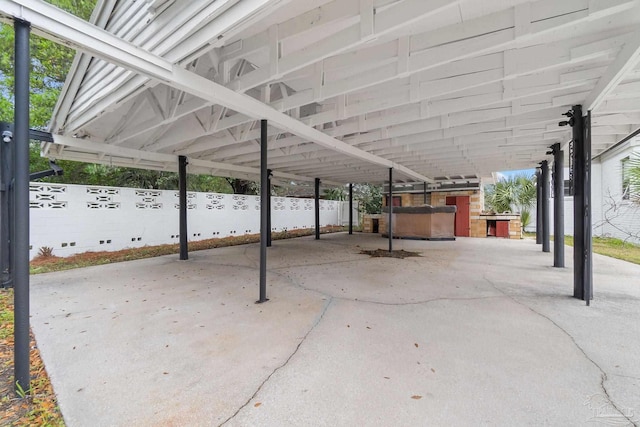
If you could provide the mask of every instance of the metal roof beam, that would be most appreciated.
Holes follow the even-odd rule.
[[[628,71],[636,67],[640,59],[640,29],[631,34],[624,46],[614,61],[600,78],[596,86],[588,96],[585,101],[586,110],[596,111],[607,97],[617,86],[625,76]],[[640,11],[640,7],[637,7],[636,12]]]
[[[31,23],[35,32],[47,38],[71,44],[82,50],[147,76],[211,102],[223,105],[235,111],[260,119],[266,119],[280,128],[348,156],[357,158],[386,167],[391,167],[419,180],[431,182],[431,179],[385,159],[370,154],[344,143],[277,111],[253,98],[240,94],[196,74],[188,71],[142,49],[138,48],[87,22],[39,0],[0,0],[0,14],[25,20]]]
[[[486,72],[472,72],[476,68],[481,69],[488,66],[487,57],[471,58],[443,65],[425,74],[412,76],[412,83],[407,83],[403,80],[384,88],[378,87],[362,92],[356,92],[349,95],[350,103],[340,112],[338,107],[303,118],[302,121],[312,126],[363,115],[396,107],[428,101],[425,105],[420,104],[420,110],[416,119],[426,119],[440,114],[449,114],[467,109],[463,103],[445,108],[439,107],[450,93],[452,97],[460,98],[466,90],[477,90],[505,80],[529,75],[530,87],[513,90],[506,94],[504,87],[496,87],[496,92],[502,95],[497,98],[486,98],[485,102],[476,101],[474,107],[523,98],[535,92],[536,83],[545,88],[550,85],[545,81],[553,80],[557,90],[578,86],[590,81],[595,84],[596,78],[590,74],[574,72],[564,73],[556,69],[548,68],[563,66],[570,57],[573,65],[585,60],[591,60],[598,54],[606,57],[608,44],[602,44],[591,46],[580,46],[584,42],[578,39],[552,45],[536,46],[510,50],[506,53],[492,54],[498,61],[491,67],[501,67],[488,72],[492,75],[487,77]],[[174,146],[215,132],[203,132],[191,127],[180,134],[179,139],[171,137],[163,138],[156,142],[158,147]],[[296,93],[283,100],[274,101],[271,105],[280,111],[300,107],[310,102],[310,99],[300,99],[300,93]],[[208,149],[208,143],[205,139],[201,141],[197,140],[181,151],[186,155]],[[240,120],[236,117],[221,120],[217,130],[240,124],[247,120]],[[506,62],[517,64],[514,69],[501,69]],[[439,75],[450,75],[466,71],[470,74],[443,78]],[[572,46],[580,48],[576,54],[572,54]],[[611,39],[611,45],[615,45],[616,37]],[[536,57],[537,61],[527,61],[531,57]],[[402,122],[405,115],[401,115],[397,118]],[[231,145],[237,141],[228,141]],[[390,91],[391,96],[384,91]]]
[[[563,13],[570,9],[575,12],[564,17],[544,19],[544,25],[534,25],[528,34],[512,35],[516,8],[472,20],[419,35],[412,36],[412,44],[415,48],[411,54],[429,58],[433,54],[442,61],[429,61],[404,73],[399,73],[394,62],[391,74],[385,71],[386,67],[336,81],[327,81],[321,89],[313,88],[293,94],[286,99],[274,102],[272,106],[281,111],[315,102],[345,93],[366,88],[415,73],[427,71],[429,75],[439,69],[464,70],[464,63],[453,62],[465,59],[472,62],[486,62],[486,58],[473,56],[509,46],[519,40],[533,37],[564,26],[609,15],[633,6],[633,1],[617,0],[596,0],[588,4],[583,0],[575,0],[562,7]],[[553,52],[553,48],[568,51],[572,46],[568,40],[564,44],[532,46],[521,49],[510,49],[505,56],[505,61],[513,65],[502,75],[496,75],[495,79],[509,78],[555,65],[564,56]],[[485,50],[475,50],[471,48],[479,43],[472,38],[473,33],[482,38],[487,26],[499,28],[510,36],[504,40],[500,38],[487,38]],[[356,55],[350,54],[338,55],[327,60],[335,67],[343,67],[347,66],[358,67],[362,61],[361,54]],[[532,3],[539,11],[540,18],[552,16],[558,11],[554,1],[544,0]],[[573,62],[579,61],[581,56],[585,58],[593,58],[593,53],[589,50],[598,49],[605,54],[609,46],[602,43],[593,47],[580,49],[570,55]],[[424,43],[420,39],[430,40],[435,39],[449,42],[446,46],[438,46],[417,51]],[[395,45],[390,51],[395,62],[400,61],[398,49]],[[364,49],[380,56],[381,46]],[[269,67],[264,67],[246,75],[269,72]],[[365,113],[359,107],[355,110],[351,108],[351,113],[356,115]],[[537,61],[520,61],[519,56],[531,58],[535,57]],[[528,71],[522,68],[521,63],[534,69]],[[314,125],[318,123],[308,118],[307,124]],[[383,105],[388,105],[391,100],[385,97]],[[420,100],[429,98],[414,93]],[[440,58],[441,54],[435,54],[442,51],[447,58]],[[327,117],[324,122],[339,119]],[[402,100],[401,104],[409,102],[409,95],[406,100]],[[502,53],[496,54],[502,62]],[[399,44],[399,40],[388,43]],[[366,80],[365,86],[358,86]]]
[[[114,156],[131,159],[131,162],[123,162],[122,165],[134,167],[142,161],[147,161],[165,165],[170,170],[177,168],[178,160],[178,155],[151,152],[113,146],[72,137],[53,134],[53,143],[46,144],[43,152],[45,156],[55,157],[57,153],[61,152],[67,147],[83,150],[89,150],[94,153],[98,153],[104,157]],[[189,159],[190,165],[201,170],[216,170],[220,176],[231,176],[226,173],[238,173],[258,179],[261,169],[197,159]],[[314,177],[305,176],[274,171],[274,177],[291,180],[313,182]],[[342,183],[334,181],[326,181],[332,185],[342,185]]]

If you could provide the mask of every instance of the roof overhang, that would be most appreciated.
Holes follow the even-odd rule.
[[[637,1],[619,0],[520,1],[370,0],[305,1],[301,0],[215,0],[133,2],[129,0],[100,1],[89,24],[39,0],[0,0],[0,15],[28,20],[36,33],[72,46],[80,51],[51,122],[56,141],[42,146],[45,156],[157,169],[174,169],[179,155],[187,155],[193,172],[256,178],[259,167],[259,119],[269,120],[269,167],[283,178],[303,181],[319,177],[325,182],[382,182],[392,167],[399,181],[431,182],[441,176],[488,176],[494,171],[535,167],[545,157],[548,146],[570,140],[570,129],[557,127],[562,113],[579,103],[592,110],[592,140],[594,157],[637,129],[640,123],[640,11]]]

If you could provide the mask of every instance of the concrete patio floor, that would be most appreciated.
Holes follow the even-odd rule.
[[[258,426],[571,425],[638,425],[640,417],[640,266],[594,254],[595,299],[590,307],[572,297],[572,268],[554,269],[552,255],[542,253],[533,240],[459,239],[454,242],[394,241],[395,249],[419,251],[422,257],[403,259],[372,258],[358,253],[362,249],[386,248],[387,241],[374,235],[324,234],[319,242],[307,237],[277,242],[269,249],[268,302],[258,306],[258,244],[190,253],[190,261],[179,261],[173,256],[32,276],[32,327],[68,426]],[[572,250],[567,247],[566,264],[572,266]]]

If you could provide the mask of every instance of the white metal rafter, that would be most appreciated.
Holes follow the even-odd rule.
[[[158,82],[132,73],[104,74],[114,67],[97,59],[74,83],[83,80],[68,113],[55,118],[67,135],[75,133],[107,146],[153,152],[244,168],[258,165],[258,132],[253,106],[271,107],[289,124],[303,125],[306,133],[270,120],[270,166],[289,173],[363,181],[370,175],[383,180],[388,164],[400,165],[422,176],[487,175],[497,169],[533,166],[545,158],[546,146],[569,139],[569,130],[556,127],[561,114],[574,104],[593,105],[593,153],[599,153],[637,128],[640,121],[640,70],[638,64],[640,14],[637,0],[482,0],[342,0],[311,2],[300,0],[226,0],[227,9],[212,21],[196,11],[212,6],[203,0],[191,2],[190,12],[202,28],[173,37],[166,54],[150,45],[136,42],[146,30],[139,18],[144,16],[154,24],[166,23],[165,34],[187,22],[187,13],[169,4],[159,17],[134,0],[113,0],[118,2],[106,29],[145,48],[172,64],[171,79],[176,72],[180,79],[213,80],[218,86],[205,85],[211,96],[166,81]],[[252,25],[237,25],[227,16],[242,5],[265,6],[252,16]],[[356,150],[361,156],[385,160],[372,168],[366,161],[344,158],[344,151]],[[228,103],[243,93],[244,110]],[[185,46],[199,46],[189,54],[177,54]],[[190,74],[173,70],[178,63]],[[140,112],[132,121],[126,112]],[[317,144],[309,130],[325,143]],[[206,44],[206,30],[214,39]],[[343,151],[331,149],[336,141]]]
[[[186,70],[142,49],[127,43],[107,32],[41,1],[35,0],[0,0],[0,10],[4,15],[25,20],[31,23],[35,32],[45,37],[71,44],[79,49],[162,82],[170,86],[214,103],[221,104],[235,111],[261,119],[266,119],[280,128],[338,152],[381,166],[395,169],[406,176],[423,181],[432,182],[430,178],[417,173],[403,166],[355,148],[310,127],[290,117],[276,111],[251,97],[234,92],[227,88]]]

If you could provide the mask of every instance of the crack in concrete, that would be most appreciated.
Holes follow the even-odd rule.
[[[613,376],[619,377],[632,379],[636,380],[640,380],[640,377],[631,376],[627,375],[617,374],[610,374]]]
[[[420,305],[438,301],[464,301],[479,300],[501,298],[508,298],[508,296],[498,290],[502,295],[497,295],[478,297],[447,297],[435,298],[417,301],[407,302],[399,302],[395,303],[345,297],[332,295],[323,291],[307,287],[303,285],[290,276],[284,273],[272,270],[268,271],[287,280],[289,283],[306,291],[313,292],[335,300],[370,304],[388,306],[403,306]]]
[[[285,367],[297,353],[300,348],[312,331],[317,327],[324,317],[329,307],[333,301],[333,298],[329,297],[322,311],[315,322],[302,338],[294,350],[281,365],[277,367],[262,381],[256,390],[245,403],[238,408],[231,416],[217,426],[220,427],[226,424],[235,418],[244,408],[248,406],[261,390],[266,383],[271,379],[274,374]]]
[[[548,316],[536,310],[524,303],[518,300],[513,296],[500,289],[500,288],[483,274],[483,278],[495,289],[513,301],[539,316],[547,320],[568,337],[574,345],[584,357],[600,371],[600,387],[606,398],[613,408],[632,425],[635,427],[639,427],[637,422],[630,418],[612,399],[605,385],[608,378],[607,374],[601,366],[591,358],[570,333]]]
[[[355,258],[353,259],[337,261],[330,261],[310,264],[308,263],[278,267],[271,269],[271,271],[278,270],[293,268],[306,267],[312,267],[317,266],[330,265],[348,263],[360,262],[368,260],[368,258],[366,259]]]
[[[479,300],[492,299],[505,298],[505,295],[494,295],[496,296],[473,297],[445,297],[429,299],[414,302],[392,303],[377,301],[356,299],[352,299],[343,297],[334,297],[334,298],[347,301],[360,302],[370,304],[388,306],[403,306],[418,305],[427,304],[432,302],[443,301],[468,301]]]
[[[500,288],[483,274],[483,279],[502,295],[478,297],[462,297],[436,298],[412,302],[392,303],[334,296],[322,291],[306,287],[290,276],[276,270],[291,268],[296,266],[270,268],[268,272],[284,278],[291,284],[304,290],[322,295],[328,299],[322,312],[316,321],[298,344],[290,356],[279,366],[272,371],[259,386],[249,399],[232,415],[218,426],[223,426],[236,417],[256,396],[275,373],[286,366],[297,352],[308,336],[317,326],[323,318],[333,300],[389,306],[400,306],[419,305],[439,301],[465,301],[504,298],[509,299],[548,321],[567,336],[584,357],[601,372],[600,387],[607,400],[617,412],[635,427],[640,427],[636,421],[627,416],[624,412],[612,399],[605,385],[608,375],[600,365],[594,361],[576,341],[572,335],[549,317],[535,310]],[[217,265],[241,268],[254,269],[258,267],[219,264]],[[255,263],[247,254],[247,248],[242,253],[251,261]],[[336,262],[329,262],[312,265],[334,264]],[[339,261],[340,263],[353,262],[353,260]],[[624,375],[613,374],[619,377]]]

